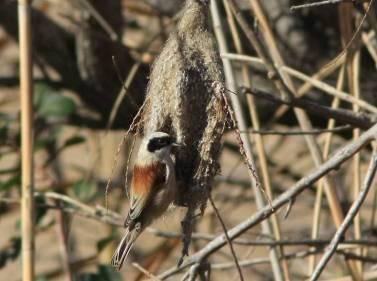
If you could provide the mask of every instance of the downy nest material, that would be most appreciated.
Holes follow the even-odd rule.
[[[143,116],[144,134],[149,134],[156,131],[164,131],[176,137],[178,142],[184,144],[175,152],[177,181],[180,194],[176,201],[176,205],[187,206],[191,212],[199,207],[204,210],[213,179],[219,169],[218,159],[221,145],[221,137],[224,127],[224,116],[221,96],[216,91],[215,83],[223,85],[224,78],[222,67],[214,36],[209,29],[209,0],[187,0],[183,9],[183,13],[175,31],[171,33],[161,53],[153,64],[149,84],[147,90],[147,102]]]

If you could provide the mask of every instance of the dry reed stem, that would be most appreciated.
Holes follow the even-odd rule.
[[[296,78],[309,83],[315,87],[321,90],[325,93],[332,96],[340,98],[342,100],[352,104],[357,104],[361,108],[377,115],[377,107],[370,104],[363,100],[354,97],[343,91],[339,91],[334,87],[322,81],[318,80],[290,67],[284,66],[279,67],[283,72],[291,75]],[[227,58],[236,61],[242,61],[250,63],[251,65],[264,66],[264,62],[259,58],[246,55],[242,55],[230,53],[223,53],[220,55],[224,58]]]
[[[83,6],[84,6],[97,22],[105,32],[107,32],[111,40],[115,41],[119,40],[117,33],[115,32],[111,26],[107,21],[96,9],[88,0],[79,0]]]
[[[321,80],[329,76],[343,64],[346,56],[344,55],[342,58],[335,61],[328,67],[322,67],[314,74],[310,77],[317,80]],[[301,97],[305,95],[307,93],[314,87],[311,83],[307,81],[298,88],[297,93],[297,97]],[[286,113],[289,108],[289,107],[284,106],[280,106],[275,112],[272,121],[274,121],[278,119]]]
[[[330,66],[330,63],[334,63],[333,62],[338,60],[351,48],[354,43],[355,40],[359,35],[362,29],[364,23],[369,13],[370,9],[372,6],[375,0],[370,0],[363,16],[355,31],[352,35],[351,38],[347,38],[350,40],[344,42],[344,45],[342,50],[329,64],[325,66],[325,68]],[[340,5],[339,8],[341,9],[346,6],[343,5]]]
[[[294,96],[297,92],[293,81],[290,76],[285,73],[281,73],[280,70],[285,64],[277,46],[273,33],[266,18],[258,0],[255,0],[250,2],[255,15],[259,19],[263,36],[269,48],[271,56],[272,64],[276,66],[279,71],[281,81]],[[325,184],[325,192],[329,203],[332,216],[337,227],[339,227],[343,219],[343,215],[340,203],[337,195],[335,191],[335,183],[330,175],[324,178]],[[315,166],[319,167],[323,162],[321,150],[313,136],[305,135],[304,138],[307,144],[310,153],[313,159]],[[300,109],[294,108],[294,112],[302,130],[310,130],[312,127],[311,122],[306,113],[306,112]],[[244,19],[237,8],[233,0],[228,0],[232,5],[233,10],[236,15],[237,19],[247,35],[254,33],[248,26]],[[279,84],[274,80],[276,86],[280,90]],[[353,265],[353,262],[347,262],[347,264]],[[255,48],[255,43],[260,43],[258,42],[252,42]],[[271,64],[271,62],[268,62],[267,66]],[[280,94],[284,96],[284,92]],[[350,269],[352,273],[354,270]]]
[[[158,277],[154,275],[146,269],[139,264],[140,263],[133,262],[132,265],[134,267],[146,276],[151,280],[156,281],[160,281],[162,280],[158,278]]]
[[[339,122],[345,124],[351,125],[357,128],[368,129],[372,127],[377,121],[377,115],[375,116],[367,115],[363,113],[355,114],[352,110],[340,109],[333,109],[327,106],[323,106],[311,101],[306,100],[301,98],[294,98],[288,102],[284,100],[276,95],[256,89],[252,89],[242,88],[240,93],[247,94],[252,94],[252,95],[272,102],[277,104],[281,104],[288,105],[292,107],[300,108],[321,118],[330,119],[334,119]],[[302,130],[303,134],[300,135],[309,135],[309,132],[313,132],[313,130]]]
[[[312,3],[308,3],[300,5],[295,5],[290,7],[290,10],[293,11],[300,9],[310,8],[317,7],[324,5],[336,4],[345,3],[352,3],[359,2],[359,3],[363,2],[367,2],[369,0],[361,0],[357,1],[353,0],[322,0],[324,1],[319,1]]]
[[[374,281],[377,277],[377,271],[372,271],[370,272],[364,272],[363,277],[363,281]],[[350,276],[347,276],[343,277],[330,279],[326,279],[323,281],[352,281],[352,277]]]
[[[367,173],[365,176],[363,184],[359,194],[355,201],[354,201],[341,225],[340,225],[333,238],[325,253],[318,264],[313,274],[310,279],[312,281],[316,281],[319,277],[328,262],[336,250],[338,245],[343,238],[347,229],[359,211],[373,183],[375,179],[375,175],[377,170],[377,151],[374,150]]]
[[[274,209],[272,210],[269,206],[265,206],[263,209],[259,210],[253,215],[228,231],[229,238],[232,240],[238,237],[251,228],[259,224],[279,209],[303,192],[307,188],[326,175],[331,171],[340,167],[344,162],[348,160],[356,153],[365,146],[377,138],[377,124],[371,128],[360,136],[358,140],[349,142],[335,153],[332,157],[308,175],[302,178],[295,184],[286,191],[277,197],[272,203]],[[159,278],[165,279],[182,271],[182,270],[195,264],[200,264],[203,260],[207,260],[209,256],[221,249],[227,243],[223,234],[214,239],[198,252],[192,255],[178,268],[174,267],[167,270],[159,275]]]
[[[360,61],[360,50],[357,50],[354,54],[351,62],[352,72],[352,86],[351,94],[357,98],[360,98],[360,66],[361,68]],[[353,159],[353,200],[356,200],[360,192],[361,180],[361,172],[360,167],[361,161],[360,154],[356,154]],[[354,235],[356,239],[360,239],[362,235],[361,232],[361,220],[360,213],[357,213],[354,219]],[[361,132],[359,128],[355,128],[353,131],[353,139],[357,139],[360,135]],[[363,267],[362,262],[360,261],[355,263],[359,272],[362,276]],[[353,109],[354,113],[359,111],[359,107],[354,104]],[[355,252],[359,255],[362,255],[362,247]]]
[[[32,41],[31,27],[30,0],[18,0],[18,22],[19,26],[20,56],[20,101],[21,123],[21,152],[22,164],[21,169],[22,177],[21,181],[22,187],[21,229],[22,243],[22,280],[27,281],[34,281],[35,275],[35,244],[34,221],[34,202],[33,191],[34,187],[33,164],[33,94],[32,53],[31,39]]]
[[[266,191],[268,198],[273,198],[271,183],[268,167],[266,153],[265,153],[263,137],[260,135],[256,135],[255,140],[257,155],[259,160],[263,183],[264,188]],[[237,53],[242,54],[243,50],[241,40],[239,35],[234,17],[227,2],[228,1],[223,0],[228,21],[230,29],[236,49]],[[247,95],[247,102],[249,109],[251,122],[254,130],[260,130],[260,123],[255,103],[254,97],[251,95]],[[277,240],[281,239],[280,227],[278,218],[275,214],[271,216],[271,221],[275,238]],[[250,73],[247,65],[242,63],[242,74],[244,85],[249,88],[251,87],[251,82]],[[289,270],[287,261],[283,258],[281,261],[285,280],[288,281],[289,279]],[[280,247],[280,255],[284,258],[284,247]]]
[[[370,33],[362,32],[361,37],[363,42],[369,53],[374,62],[377,69],[377,52],[375,47],[371,41],[373,37],[375,40],[375,32],[373,31],[368,32]]]
[[[234,115],[232,114],[232,110],[228,104],[224,93],[222,92],[224,98],[224,102],[228,112],[229,112],[235,127],[236,136],[238,139],[241,154],[243,154],[243,159],[247,165],[251,180],[254,187],[253,191],[255,195],[257,208],[260,209],[264,207],[265,203],[263,198],[268,196],[263,189],[259,188],[260,183],[256,173],[253,156],[251,148],[251,139],[246,135],[241,135],[239,131],[248,129],[244,118],[241,104],[238,96],[233,94],[230,95],[230,96],[234,110]],[[216,1],[211,1],[211,8],[213,23],[219,47],[221,53],[227,52],[228,48],[221,23],[221,18],[219,14],[217,3]],[[277,249],[271,248],[270,251],[271,264],[275,280],[284,280],[280,265]],[[229,91],[234,93],[237,89],[236,83],[232,67],[228,60],[223,59],[224,70]],[[264,221],[262,224],[262,231],[267,234],[273,235],[273,232],[269,223]]]
[[[322,205],[324,183],[321,179],[318,184],[315,201],[314,207],[312,229],[311,238],[316,239],[319,232],[320,216]],[[323,152],[323,159],[327,160],[329,155],[333,136],[332,132],[326,136],[324,143]],[[345,68],[344,63],[339,72],[338,79],[336,87],[339,90],[343,89],[345,73]],[[311,276],[315,267],[316,257],[317,256],[313,255],[309,257],[308,270],[308,276]],[[340,103],[339,98],[334,98],[331,105],[331,108],[338,108]],[[328,122],[327,128],[330,129],[335,127],[336,122],[334,119],[330,119]]]

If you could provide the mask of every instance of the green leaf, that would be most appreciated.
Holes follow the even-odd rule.
[[[9,179],[2,182],[0,182],[0,192],[8,191],[9,190],[15,186],[20,186],[21,182],[20,174],[16,174],[16,175],[9,178]]]
[[[8,254],[9,258],[12,258],[10,259],[15,260],[20,255],[21,251],[21,243],[22,245],[21,238],[18,236],[11,238],[11,242],[12,248],[11,250]]]
[[[93,273],[83,273],[78,276],[78,281],[102,281],[97,274]]]
[[[55,94],[51,94],[47,96],[41,102],[41,104],[38,112],[40,116],[45,117],[66,117],[76,112],[76,106],[74,102],[71,98],[61,95]]]
[[[41,83],[37,83],[34,87],[34,98],[33,103],[37,111],[38,111],[43,102],[48,96],[51,93],[55,94],[51,88],[46,84]]]
[[[65,141],[63,145],[64,148],[75,145],[83,143],[86,140],[85,137],[81,136],[74,136],[70,138]]]
[[[4,123],[8,123],[12,121],[15,121],[14,117],[13,117],[10,115],[6,113],[2,112],[0,112],[0,122]]]
[[[4,125],[0,126],[0,142],[4,143],[6,140],[8,136],[8,127],[7,125]]]
[[[91,200],[95,197],[97,193],[97,189],[95,185],[90,183],[90,182],[84,180],[80,180],[73,184],[73,192],[75,196],[79,199],[84,202],[87,202]]]
[[[113,267],[105,265],[101,265],[100,264],[98,273],[99,271],[100,280],[109,281],[122,281],[122,277],[120,273],[113,268]]]
[[[50,136],[46,138],[41,138],[36,140],[34,146],[34,150],[35,152],[53,146],[56,141],[55,137],[52,137]]]
[[[0,269],[4,267],[6,264],[7,260],[8,256],[7,258],[7,253],[4,251],[0,251]]]
[[[114,237],[112,236],[108,236],[110,237],[107,237],[98,241],[97,244],[97,248],[98,252],[101,252],[108,244],[114,240]]]
[[[35,217],[35,221],[37,225],[41,225],[43,219],[47,213],[48,209],[44,207],[40,207],[41,205],[46,204],[46,202],[45,198],[44,198],[39,197],[35,198],[35,204],[38,205],[39,205],[37,209],[36,207]]]
[[[79,275],[78,280],[79,281],[122,281],[122,277],[120,273],[116,271],[113,267],[105,265],[99,265],[97,273],[83,273]]]

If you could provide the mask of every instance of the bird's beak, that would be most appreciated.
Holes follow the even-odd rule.
[[[172,146],[177,147],[181,147],[182,145],[182,144],[175,142],[174,143],[173,141]]]

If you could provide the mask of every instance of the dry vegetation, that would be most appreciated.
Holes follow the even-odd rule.
[[[182,0],[33,0],[31,11],[34,84],[33,89],[35,236],[35,278],[26,281],[66,281],[175,280],[328,280],[341,281],[377,280],[377,193],[375,175],[377,168],[376,138],[377,134],[377,8],[374,0],[316,1],[315,5],[296,6],[308,3],[300,0],[213,0],[187,0],[186,10]],[[20,281],[27,264],[21,265],[21,240],[30,237],[21,231],[21,158],[25,163],[25,153],[21,154],[21,126],[19,94],[20,73],[24,67],[20,62],[18,29],[17,1],[2,0],[0,8],[0,280]],[[178,164],[177,173],[182,192],[176,207],[139,238],[127,264],[119,274],[109,266],[112,253],[123,232],[122,226],[128,203],[125,190],[125,179],[132,177],[132,162],[140,136],[144,133],[162,129],[173,134],[187,145],[175,155]]]

